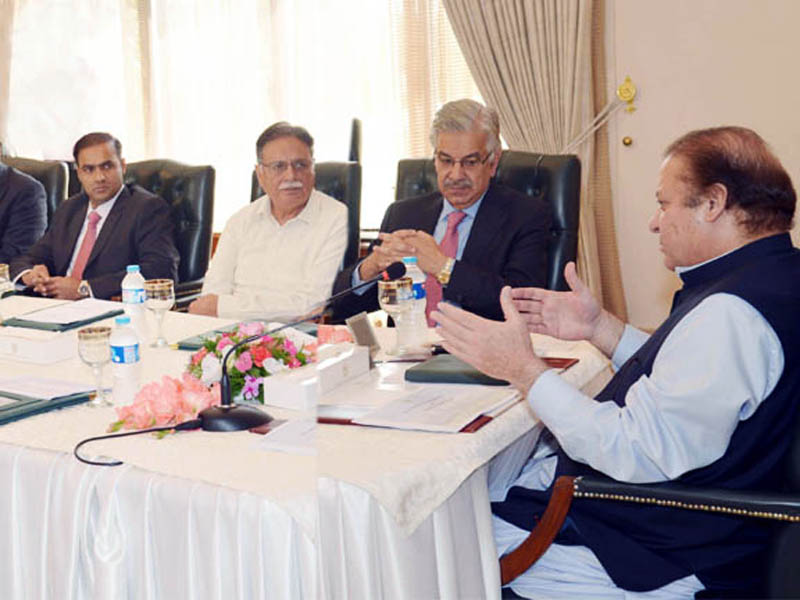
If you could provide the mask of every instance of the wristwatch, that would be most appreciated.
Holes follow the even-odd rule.
[[[91,288],[87,280],[80,280],[77,290],[78,295],[82,298],[87,298],[91,296]]]
[[[455,262],[454,258],[449,257],[440,271],[436,274],[436,278],[442,286],[446,286],[449,283],[454,266]]]

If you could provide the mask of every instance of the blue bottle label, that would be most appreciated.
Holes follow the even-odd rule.
[[[122,299],[123,303],[136,304],[145,303],[145,294],[144,289],[138,288],[140,289],[122,289]]]
[[[424,283],[413,283],[413,295],[415,300],[424,299],[426,296],[426,292],[424,287]]]
[[[134,345],[120,346],[111,346],[111,355],[113,363],[124,364],[130,364],[139,362],[139,344],[132,344]]]

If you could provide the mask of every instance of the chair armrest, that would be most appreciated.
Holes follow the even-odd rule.
[[[800,496],[789,494],[704,488],[691,488],[683,486],[620,483],[616,481],[589,477],[578,477],[573,480],[573,498],[634,502],[682,509],[721,513],[744,517],[762,518],[800,523]]]

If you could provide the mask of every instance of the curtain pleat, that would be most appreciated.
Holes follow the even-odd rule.
[[[0,143],[7,145],[9,97],[10,73],[12,54],[12,47],[11,43],[15,8],[15,0],[0,0]]]

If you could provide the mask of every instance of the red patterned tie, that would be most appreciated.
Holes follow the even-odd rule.
[[[448,257],[455,258],[457,252],[459,239],[458,236],[457,228],[461,221],[467,216],[463,211],[453,211],[447,217],[447,229],[439,245],[443,253]],[[428,320],[428,324],[432,327],[436,326],[436,322],[430,318],[430,312],[436,309],[437,304],[442,300],[442,289],[441,285],[434,275],[428,274],[426,280],[426,316]]]
[[[72,269],[71,277],[79,280],[82,279],[83,273],[96,240],[97,230],[97,225],[101,217],[96,211],[91,211],[88,216],[88,226]]]

